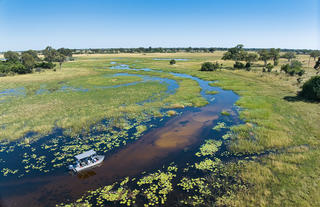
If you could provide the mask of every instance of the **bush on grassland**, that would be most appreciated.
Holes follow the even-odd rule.
[[[320,101],[320,76],[315,76],[311,78],[306,82],[305,82],[302,88],[302,91],[298,94],[301,96],[307,99],[311,100]]]
[[[208,62],[204,62],[206,63],[203,63],[200,70],[203,71],[214,71],[220,68],[221,68],[221,64],[217,63],[219,62],[214,63]]]

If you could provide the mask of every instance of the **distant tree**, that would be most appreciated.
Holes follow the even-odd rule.
[[[319,58],[320,54],[320,51],[318,50],[314,50],[309,53],[310,57],[312,57],[314,60],[315,61],[318,56]]]
[[[274,63],[274,66],[277,66],[279,62],[280,54],[280,48],[276,49],[275,48],[271,48],[269,52],[270,54],[270,56]]]
[[[41,59],[38,57],[38,53],[36,51],[32,50],[29,50],[22,52],[22,56],[24,54],[28,54],[32,56],[33,57],[35,61],[39,61]]]
[[[238,44],[236,47],[230,48],[229,48],[227,52],[223,54],[222,60],[229,60],[240,61],[245,60],[246,55],[247,57],[247,53],[248,52],[244,51],[243,46],[242,44]]]
[[[57,51],[67,57],[72,57],[72,50],[67,48],[59,48]]]
[[[283,71],[288,74],[292,76],[295,75],[297,75],[302,76],[305,72],[302,68],[302,63],[299,61],[295,60],[290,63],[292,64],[286,64],[281,66],[281,71]]]
[[[243,62],[236,61],[234,65],[234,68],[237,69],[244,69],[245,68],[245,64],[241,63]]]
[[[265,66],[268,72],[271,72],[274,66],[275,65],[273,65],[270,63],[269,63]]]
[[[35,65],[35,60],[33,56],[31,54],[27,53],[22,53],[21,57],[21,61],[24,66],[28,69],[32,69]]]
[[[209,52],[212,53],[216,50],[213,48],[209,48]]]
[[[255,53],[248,53],[245,58],[246,63],[252,64],[250,63],[254,62],[258,60],[258,55]]]
[[[267,62],[267,61],[272,59],[272,57],[270,51],[269,51],[265,49],[258,51],[260,58],[259,56],[259,60],[260,60],[264,61],[264,65],[266,68]]]
[[[56,57],[57,61],[59,62],[60,70],[62,69],[62,63],[66,61],[66,56],[60,53],[58,53]]]
[[[315,69],[317,70],[320,69],[320,58],[319,56],[318,60],[315,65],[314,68]]]
[[[217,62],[213,64],[214,63],[208,62],[204,62],[206,63],[203,63],[200,70],[203,71],[214,71],[220,68],[221,66],[222,65]]]
[[[302,64],[303,65],[300,61],[297,60],[293,60],[290,65],[292,69],[293,68],[302,68]]]
[[[19,62],[19,54],[16,52],[10,51],[8,51],[4,53],[4,58],[7,60],[5,61],[12,62]]]
[[[170,65],[172,65],[176,64],[176,63],[175,59],[171,59],[173,60],[170,60]]]
[[[310,60],[312,57],[314,60],[315,61],[318,56],[319,58],[320,54],[320,51],[318,50],[314,50],[309,53],[310,58],[309,56],[308,66],[309,68]]]
[[[294,58],[296,58],[296,56],[294,52],[287,52],[280,57],[287,59],[289,63],[290,62],[292,62],[290,61]]]
[[[251,69],[251,63],[249,62],[248,61],[245,65],[245,69],[248,71],[252,70]]]
[[[49,62],[53,62],[57,60],[58,52],[56,50],[49,46],[48,46],[42,51],[44,52],[42,52],[45,58],[44,59],[44,60]]]

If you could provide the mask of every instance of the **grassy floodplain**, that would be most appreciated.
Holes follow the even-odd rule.
[[[93,125],[103,119],[112,119],[116,120],[125,117],[128,119],[133,119],[141,116],[141,114],[156,115],[160,115],[159,110],[165,102],[168,107],[175,104],[190,105],[200,106],[206,103],[204,99],[199,95],[200,88],[197,86],[195,81],[181,78],[175,78],[171,75],[167,74],[161,74],[160,76],[166,78],[171,78],[178,81],[180,86],[177,92],[163,101],[159,100],[144,104],[143,106],[136,104],[149,98],[155,94],[160,98],[166,90],[166,86],[162,84],[155,84],[151,81],[147,82],[143,82],[133,86],[109,89],[107,88],[99,88],[99,86],[112,86],[141,81],[141,77],[127,76],[123,76],[111,77],[118,71],[106,69],[110,66],[110,61],[106,58],[97,56],[87,58],[83,57],[79,57],[77,61],[65,63],[62,71],[55,72],[51,71],[42,72],[38,74],[32,74],[1,78],[0,90],[13,89],[18,89],[25,94],[19,96],[14,93],[7,96],[2,96],[1,109],[2,118],[0,124],[5,130],[0,131],[0,136],[2,140],[15,140],[20,138],[29,132],[36,132],[40,136],[51,132],[54,127],[58,127],[63,129],[71,135],[75,135]],[[139,72],[139,74],[146,75],[155,75],[151,72]],[[44,93],[38,94],[39,90],[44,90]],[[61,91],[62,88],[67,86],[72,88],[67,88]],[[127,106],[118,107],[124,104]]]
[[[257,156],[260,158],[236,163],[231,163],[221,168],[221,172],[234,179],[245,187],[230,187],[228,193],[223,193],[214,199],[217,206],[320,206],[320,129],[319,125],[320,115],[320,103],[306,102],[295,98],[302,84],[297,82],[297,77],[291,77],[279,72],[281,65],[288,62],[283,58],[272,73],[261,73],[262,62],[256,62],[251,71],[228,70],[233,66],[233,61],[221,61],[222,52],[215,52],[206,54],[179,53],[173,54],[125,54],[103,55],[82,55],[76,56],[76,61],[65,63],[60,71],[1,78],[1,89],[25,87],[28,92],[25,98],[13,97],[10,101],[1,103],[1,113],[4,118],[0,124],[6,128],[1,133],[1,137],[12,140],[17,140],[32,129],[41,134],[49,133],[55,125],[75,134],[82,132],[84,126],[91,126],[104,118],[117,120],[124,117],[135,119],[142,114],[153,116],[160,115],[160,107],[203,106],[206,100],[199,96],[199,87],[195,81],[174,77],[167,72],[185,73],[206,80],[217,81],[213,84],[225,89],[232,90],[241,96],[237,104],[243,109],[239,114],[246,124],[233,127],[228,144],[228,149],[230,153],[237,155]],[[111,77],[101,80],[101,74],[109,75],[120,71],[108,69],[112,60],[136,68],[148,68],[164,71],[165,73],[130,71],[132,73],[159,76],[177,80],[179,84],[178,91],[162,100],[153,101],[142,106],[135,104],[146,99],[156,93],[162,93],[166,90],[164,85],[152,83],[142,83],[123,89],[97,89],[89,93],[80,91],[58,92],[54,89],[59,88],[61,83],[76,87],[91,88],[92,84],[103,85],[104,81],[109,85],[120,84],[141,81],[136,77],[126,76],[119,78]],[[151,180],[157,180],[162,186],[163,179],[174,179],[172,174],[176,169],[168,168],[167,172],[154,173],[144,179],[139,180],[138,184],[143,185]],[[224,69],[213,72],[199,72],[201,64],[206,61],[218,61],[224,64]],[[314,62],[310,61],[310,67],[308,67],[309,56],[298,55],[297,59],[303,62],[306,73],[303,77],[303,81],[314,75],[315,71],[311,68]],[[187,189],[199,183],[207,183],[215,185],[203,177],[196,180],[184,179],[180,185]],[[200,169],[211,169],[217,164],[208,159],[195,166]],[[179,61],[174,65],[169,65],[169,60],[154,60],[154,58],[185,58],[189,61]],[[216,149],[219,144],[215,143],[213,148],[207,146],[211,143],[206,143],[199,151],[205,154]],[[46,93],[39,95],[33,94],[41,87],[52,89],[53,93]],[[108,190],[112,187],[106,186],[103,190],[105,199],[113,196]],[[152,192],[146,192],[153,196]]]
[[[241,96],[237,104],[244,109],[240,114],[247,124],[232,128],[236,134],[230,143],[229,148],[233,153],[252,154],[264,152],[270,150],[278,150],[278,152],[267,156],[263,156],[258,162],[247,162],[242,166],[238,175],[240,179],[249,184],[250,188],[233,192],[218,199],[219,205],[244,206],[316,206],[320,204],[319,196],[320,188],[319,158],[320,130],[318,120],[320,120],[320,103],[310,103],[294,99],[300,88],[296,78],[275,72],[269,73],[262,73],[260,67],[254,67],[253,72],[241,71],[223,70],[215,72],[198,72],[202,61],[218,61],[224,64],[225,68],[232,67],[233,61],[220,61],[222,53],[217,52],[213,54],[175,54],[170,57],[177,57],[190,58],[190,61],[179,62],[173,66],[168,65],[167,61],[151,61],[153,56],[166,56],[154,54],[148,55],[148,59],[142,56],[141,66],[170,71],[185,73],[207,80],[218,80],[217,85],[225,89],[233,90]],[[312,68],[313,60],[307,68],[309,56],[300,55],[296,58],[304,63],[304,68],[307,72],[303,79],[307,79],[317,73]],[[288,62],[284,59],[280,59],[280,64],[274,69],[279,71],[281,65]],[[258,62],[255,66],[261,66],[263,62]],[[134,57],[139,55],[130,55]]]
[[[230,140],[229,150],[236,154],[257,154],[274,150],[275,152],[261,157],[258,161],[248,161],[241,165],[237,178],[251,187],[240,190],[234,191],[217,199],[218,205],[243,206],[316,206],[320,204],[319,196],[320,188],[319,158],[320,130],[318,120],[320,120],[320,107],[319,103],[306,102],[295,99],[297,93],[300,89],[297,79],[278,72],[266,73],[261,73],[262,62],[257,62],[251,72],[243,71],[222,70],[215,72],[199,72],[200,64],[205,61],[218,61],[224,64],[225,69],[232,68],[233,61],[220,61],[222,53],[216,52],[212,54],[143,54],[120,54],[115,57],[127,57],[120,62],[142,68],[146,67],[166,71],[185,73],[207,80],[218,80],[217,85],[226,89],[233,90],[241,96],[237,104],[244,109],[240,114],[247,124],[232,128],[236,135]],[[312,59],[308,68],[309,57],[305,55],[298,55],[297,59],[303,62],[306,73],[303,77],[303,81],[316,74],[312,67],[314,63]],[[167,61],[162,60],[154,61],[155,57],[180,58],[188,58],[190,61],[179,61],[173,66],[169,65]],[[288,61],[284,59],[280,59],[280,64],[274,70],[280,72],[280,66]]]

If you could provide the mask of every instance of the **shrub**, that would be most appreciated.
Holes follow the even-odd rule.
[[[248,71],[252,70],[251,69],[251,63],[249,62],[247,62],[245,66],[245,69]]]
[[[0,63],[0,73],[4,74],[13,73],[22,74],[31,73],[33,69],[27,68],[22,64],[19,62],[3,62],[5,63]]]
[[[302,68],[302,63],[296,60],[295,60],[290,64],[286,64],[281,66],[281,71],[283,71],[288,74],[292,76],[295,75],[297,75],[302,76],[305,72]]]
[[[286,64],[281,66],[281,71],[284,71],[285,73],[289,73],[288,72],[290,68],[289,64]]]
[[[318,70],[316,69],[320,68],[320,58],[319,56],[318,60],[315,65],[314,68],[314,69]]]
[[[51,62],[39,62],[41,63],[37,63],[35,67],[47,69],[51,69],[55,67],[57,65]]]
[[[291,68],[302,68],[302,63],[301,62],[297,60],[293,60],[290,65]]]
[[[14,63],[16,64],[12,64],[11,67],[11,71],[18,74],[22,74],[31,73],[32,71],[32,69],[28,68],[26,68],[23,64],[19,63]]]
[[[270,63],[269,62],[266,66],[267,71],[270,72],[271,72],[274,66]]]
[[[204,62],[206,63],[203,63],[200,70],[203,71],[214,71],[220,68],[221,66],[222,65],[217,62],[213,64],[214,63],[208,62]]]
[[[302,91],[298,94],[301,96],[307,99],[312,100],[320,101],[320,76],[315,76],[311,78],[306,82],[305,82],[302,88]]]
[[[242,62],[236,61],[234,65],[234,68],[237,69],[244,69],[245,67],[245,66]]]
[[[172,65],[176,64],[176,62],[173,58],[171,61],[170,59],[170,65]]]

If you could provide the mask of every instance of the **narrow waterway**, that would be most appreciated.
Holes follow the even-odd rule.
[[[138,175],[142,172],[155,170],[173,161],[188,159],[188,149],[199,146],[207,136],[210,136],[212,132],[211,128],[222,118],[221,111],[226,110],[230,112],[230,120],[237,124],[239,121],[237,111],[234,103],[238,100],[238,96],[233,92],[210,86],[209,82],[184,74],[170,73],[173,75],[192,79],[198,82],[201,88],[201,95],[208,100],[209,104],[203,107],[180,109],[181,114],[168,119],[162,122],[158,120],[155,127],[147,131],[142,137],[106,158],[101,166],[93,169],[77,176],[70,175],[67,171],[54,175],[44,175],[36,177],[27,177],[0,183],[0,207],[23,206],[29,207],[46,206],[55,206],[55,204],[63,202],[71,202],[78,198],[85,192],[114,182],[125,177]],[[205,93],[213,90],[218,91],[218,94],[212,95]],[[130,69],[126,65],[124,69]]]

